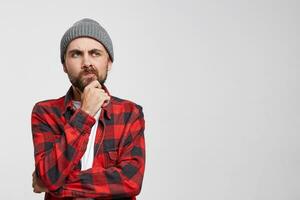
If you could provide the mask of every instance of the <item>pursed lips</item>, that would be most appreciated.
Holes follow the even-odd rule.
[[[93,73],[84,73],[83,76],[95,76],[95,74]]]

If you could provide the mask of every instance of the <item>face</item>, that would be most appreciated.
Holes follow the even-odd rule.
[[[111,69],[112,63],[107,52],[105,48],[102,44],[95,40],[90,38],[84,37],[74,39],[74,40],[70,42],[66,51],[65,58],[65,63],[63,64],[64,72],[68,74],[69,79],[73,86],[77,88],[82,92],[86,86],[94,80],[98,80],[100,84],[104,84],[107,77],[107,72]]]

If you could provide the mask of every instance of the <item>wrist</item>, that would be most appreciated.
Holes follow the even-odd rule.
[[[88,110],[82,107],[80,109],[86,113],[90,115],[91,115],[91,112]]]

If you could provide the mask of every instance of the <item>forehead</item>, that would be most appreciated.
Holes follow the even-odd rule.
[[[68,46],[67,51],[73,49],[85,50],[92,49],[96,49],[105,50],[105,47],[98,41],[94,39],[87,37],[80,37],[71,41]]]

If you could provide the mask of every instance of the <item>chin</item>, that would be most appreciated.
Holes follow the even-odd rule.
[[[92,81],[97,80],[95,77],[91,77],[87,78],[82,81],[83,85],[85,85],[85,86],[91,83]]]

